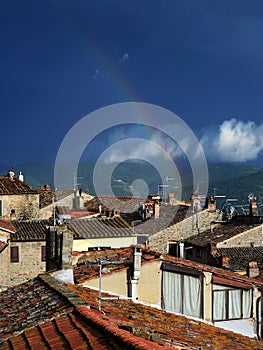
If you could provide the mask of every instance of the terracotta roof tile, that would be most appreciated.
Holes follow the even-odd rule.
[[[76,283],[82,283],[87,280],[98,276],[99,270],[98,266],[94,265],[94,263],[99,262],[99,258],[101,257],[109,261],[123,261],[123,264],[117,265],[109,265],[108,269],[108,273],[112,273],[122,268],[127,268],[130,266],[132,259],[132,247],[124,248],[101,251],[96,251],[84,254],[83,256],[79,258],[79,264],[74,267],[74,276]],[[147,261],[158,260],[176,265],[176,266],[202,272],[210,272],[215,276],[223,278],[231,283],[233,280],[241,283],[245,283],[249,285],[255,284],[260,287],[263,288],[263,283],[254,281],[255,280],[224,269],[180,258],[173,257],[168,255],[162,255],[159,253],[146,249],[142,249],[142,264],[147,263]],[[89,260],[93,263],[89,265]]]
[[[119,350],[126,349],[164,349],[215,349],[219,350],[232,349],[258,349],[263,348],[260,341],[218,328],[206,323],[182,316],[170,313],[128,300],[119,298],[103,299],[102,305],[103,313],[98,311],[98,291],[75,285],[61,284],[48,274],[44,274],[38,278],[30,281],[25,284],[11,288],[0,294],[0,337],[2,345],[1,349],[50,349],[54,350],[63,349],[92,349],[96,350],[111,349]],[[109,295],[103,292],[103,296]]]
[[[7,242],[1,241],[0,242],[0,253],[8,246]]]
[[[38,191],[32,187],[21,181],[16,177],[14,177],[12,181],[8,176],[3,176],[5,177],[0,177],[0,195],[5,195],[24,194],[38,194]]]
[[[113,218],[109,218],[101,219],[97,218],[87,219],[77,220],[79,219],[69,221],[68,225],[70,229],[74,230],[74,238],[91,238],[114,237],[128,237],[134,235],[132,230],[129,224],[125,220],[120,217]]]
[[[256,247],[243,247],[223,248],[219,248],[215,250],[215,251],[211,253],[217,258],[222,257],[228,257],[229,259],[227,264],[227,268],[231,270],[245,270],[247,267],[249,262],[253,261],[257,262],[260,269],[262,270],[263,268],[263,248],[262,246],[258,246]]]
[[[54,190],[38,188],[37,190],[39,194],[39,204],[40,208],[43,208],[51,204],[52,204],[52,199],[55,195],[55,191]]]
[[[2,228],[9,231],[15,232],[16,230],[16,229],[13,224],[12,221],[11,221],[7,219],[0,219],[0,229]]]
[[[11,233],[10,237],[11,241],[37,241],[35,240],[45,241],[46,237],[46,227],[52,224],[53,223],[49,220],[33,221],[20,221],[14,220],[16,221],[12,221],[13,226],[14,226],[16,231],[15,233]]]
[[[211,230],[207,230],[198,234],[199,235],[194,235],[190,237],[185,240],[187,243],[196,245],[201,246],[206,246],[211,243],[219,243],[237,235],[244,232],[256,227],[260,227],[260,224],[252,225],[237,225],[233,224],[229,223],[231,224],[217,224],[213,229],[211,233]]]
[[[178,223],[185,219],[189,213],[189,206],[185,206],[179,205],[174,206],[161,204],[160,207],[159,217],[157,220],[153,217],[138,225],[134,227],[135,233],[140,234],[152,235],[162,230]]]
[[[156,340],[164,349],[170,347],[181,349],[227,349],[258,349],[262,346],[260,341],[252,339],[215,327],[204,322],[199,321],[153,308],[142,304],[118,298],[109,300],[103,299],[102,307],[104,314],[102,315],[94,310],[98,308],[98,292],[87,288],[72,285],[68,287],[77,293],[91,305],[91,310],[80,306],[77,310],[85,314],[87,318],[100,325],[104,329],[108,331],[115,332],[115,334],[120,335],[119,329],[123,330],[122,334],[126,334],[129,332],[146,340]],[[150,349],[157,349],[157,343],[154,347],[150,347]],[[108,295],[103,292],[103,296]]]
[[[57,315],[69,312],[72,308],[69,302],[60,297],[57,293],[41,280],[38,277],[25,283],[8,289],[0,294],[0,338],[6,338],[12,334],[19,332],[27,328],[50,319]]]

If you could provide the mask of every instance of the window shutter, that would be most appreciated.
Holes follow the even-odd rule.
[[[46,261],[46,246],[41,246],[41,261],[44,262]]]
[[[14,262],[19,262],[19,247],[17,246],[13,246],[15,247],[11,247],[10,250],[11,257],[9,258],[11,258],[11,262],[16,263]]]

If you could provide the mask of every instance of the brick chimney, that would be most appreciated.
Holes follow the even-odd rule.
[[[247,276],[251,278],[254,278],[259,276],[259,268],[257,262],[253,261],[251,262],[249,262],[247,270]]]
[[[222,256],[221,259],[221,266],[223,267],[227,267],[229,263],[229,257],[225,256]]]
[[[258,210],[257,203],[255,202],[251,202],[250,205],[250,215],[255,216],[253,215],[257,216],[258,214]]]

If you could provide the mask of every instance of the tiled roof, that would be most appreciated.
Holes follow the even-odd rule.
[[[74,266],[74,279],[76,283],[82,283],[91,278],[99,276],[99,259],[103,257],[103,260],[122,263],[122,264],[115,265],[107,264],[107,272],[119,270],[127,267],[131,265],[133,257],[133,252],[131,248],[122,248],[120,249],[110,249],[99,251],[79,253],[78,266]],[[161,254],[153,251],[143,250],[142,259],[142,264],[146,262],[152,261],[160,259]],[[92,265],[87,264],[91,260]],[[94,261],[98,263],[98,265],[94,265]]]
[[[90,261],[93,263],[97,261],[99,262],[99,258],[101,257],[109,261],[123,261],[123,264],[117,265],[107,265],[108,271],[104,273],[111,273],[125,267],[129,267],[132,260],[132,247],[123,248],[100,251],[88,252],[79,258],[78,266],[74,266],[74,278],[77,283],[82,283],[87,280],[98,276],[99,271],[98,266],[96,269],[94,265],[89,266],[88,262]],[[159,253],[146,249],[142,249],[142,264],[155,260],[159,260],[163,262],[167,262],[176,265],[174,266],[185,268],[189,270],[204,272],[209,272],[213,274],[213,276],[219,277],[229,281],[230,286],[232,281],[244,283],[251,285],[255,284],[262,288],[263,286],[263,282],[256,282],[255,280],[224,269],[180,258],[173,257],[168,255],[162,255]]]
[[[70,229],[74,230],[74,238],[94,238],[117,237],[126,237],[133,236],[133,232],[129,224],[125,220],[120,217],[111,218],[99,219],[98,218],[77,220],[79,219],[69,221],[68,225]]]
[[[67,287],[70,288],[90,305],[92,309],[79,308],[86,316],[94,322],[103,323],[103,328],[114,331],[117,333],[119,329],[126,330],[126,334],[136,335],[144,339],[155,341],[164,348],[167,347],[178,349],[196,349],[194,350],[205,349],[229,350],[236,349],[259,349],[263,347],[260,341],[242,336],[213,326],[206,323],[160,310],[155,308],[116,297],[107,299],[108,294],[103,293],[103,299],[102,304],[103,316],[93,310],[98,308],[98,291],[83,287],[71,285]],[[157,349],[156,345],[152,346],[147,349]]]
[[[52,224],[50,220],[32,221],[20,221],[14,220],[16,221],[12,221],[12,223],[15,228],[15,233],[11,233],[10,237],[11,241],[34,241],[38,240],[42,241],[46,239],[46,227]]]
[[[56,206],[56,213],[59,215],[69,215],[70,217],[70,210],[68,206]]]
[[[159,216],[158,220],[153,217],[139,224],[134,227],[135,233],[140,234],[152,235],[164,229],[180,222],[186,218],[188,214],[189,206],[184,206],[178,205],[174,206],[161,204],[160,207]]]
[[[215,226],[214,226],[213,230],[207,230],[196,235],[190,237],[185,240],[187,243],[196,245],[201,246],[206,246],[211,243],[219,243],[224,241],[239,234],[261,225],[255,225],[251,226],[249,225],[245,225],[223,224],[219,224]]]
[[[0,195],[5,195],[24,194],[38,194],[38,191],[32,187],[21,181],[16,177],[14,177],[12,181],[8,176],[3,176],[5,177],[0,177]]]
[[[0,253],[8,246],[7,242],[1,241],[0,242]]]
[[[38,188],[37,191],[38,191],[40,196],[39,197],[39,204],[40,208],[43,208],[51,204],[52,204],[52,199],[55,195],[55,191],[54,190]]]
[[[263,269],[263,248],[262,246],[258,246],[256,247],[243,247],[223,248],[219,248],[215,250],[215,251],[211,253],[217,258],[222,257],[228,257],[228,261],[227,266],[230,270],[237,270],[235,271],[245,270],[247,267],[249,262],[254,261],[256,261],[258,265],[261,270]]]
[[[139,206],[139,202],[143,202],[143,203],[148,200],[146,198],[142,198],[123,196],[116,197],[114,196],[101,196],[99,197],[95,197],[85,203],[85,206],[87,210],[95,212],[99,212],[99,207],[101,204],[101,208],[102,212],[106,212],[107,210],[112,211],[110,210],[115,210],[122,213],[131,213],[138,210]]]
[[[9,231],[15,232],[16,230],[16,229],[10,220],[6,219],[0,219],[0,231],[1,229],[1,228]]]
[[[11,335],[33,326],[37,324],[51,320],[55,316],[62,315],[69,312],[72,308],[69,302],[60,297],[57,292],[51,288],[39,278],[36,278],[25,283],[8,289],[0,294],[0,339],[6,338]]]
[[[109,349],[121,350],[126,349],[148,350],[153,349],[186,349],[190,350],[207,349],[225,350],[230,349],[258,349],[263,348],[260,341],[218,328],[204,322],[167,312],[109,294],[103,293],[102,307],[103,313],[98,311],[98,291],[75,285],[62,284],[47,273],[24,284],[11,288],[0,294],[0,349],[50,349],[54,350],[63,349],[92,349],[96,350]]]

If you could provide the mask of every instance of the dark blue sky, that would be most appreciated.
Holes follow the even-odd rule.
[[[167,108],[181,117],[198,136],[207,151],[207,157],[213,161],[239,161],[260,163],[263,146],[261,138],[263,127],[263,1],[224,0],[220,1],[202,0],[158,0],[141,1],[105,0],[10,0],[1,3],[0,18],[1,136],[1,164],[14,164],[37,161],[52,162],[65,135],[76,122],[94,110],[115,103],[133,101],[147,102]],[[235,151],[229,157],[231,146]],[[226,146],[226,138],[231,141]]]

